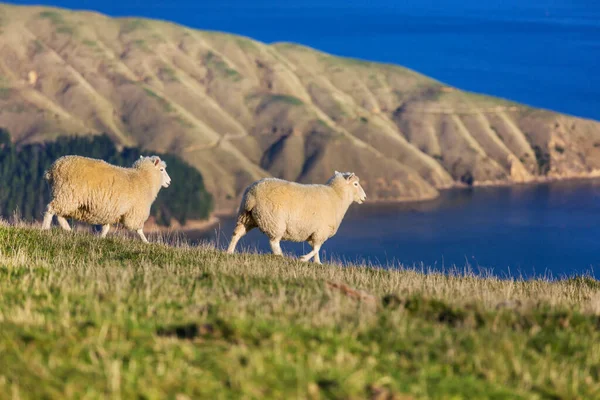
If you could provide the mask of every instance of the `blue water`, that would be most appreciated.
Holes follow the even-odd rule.
[[[385,206],[353,204],[336,235],[325,243],[322,254],[328,259],[346,262],[362,262],[384,266],[400,265],[437,270],[469,267],[476,273],[484,272],[503,277],[522,277],[545,276],[557,278],[579,274],[589,274],[600,278],[600,179],[527,186],[455,190],[444,192],[440,198],[429,202]],[[214,241],[224,248],[228,244],[235,222],[232,218],[227,218],[214,230],[205,234],[191,234],[190,239]],[[240,241],[241,250],[271,252],[267,238],[256,229]],[[283,251],[296,256],[310,251],[310,245],[282,242]]]
[[[93,0],[27,0],[15,2],[21,4],[44,4],[80,9],[92,9],[114,16],[140,16],[169,20],[195,28],[225,31],[245,35],[266,42],[290,41],[304,44],[330,53],[404,65],[456,87],[497,96],[574,115],[600,120],[600,21],[600,0],[451,0],[443,1],[421,0],[310,0],[306,1],[288,0],[227,0],[211,1],[177,0],[123,0],[116,2]]]

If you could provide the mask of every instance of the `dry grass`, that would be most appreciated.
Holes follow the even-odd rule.
[[[102,240],[84,233],[41,232],[35,228],[0,226],[0,393],[17,398],[347,398],[409,398],[597,398],[600,394],[598,379],[600,371],[600,283],[588,277],[555,282],[506,280],[468,276],[417,273],[413,271],[307,264],[295,260],[249,254],[228,256],[209,247],[190,247],[180,239],[176,246],[142,243],[117,236]],[[354,289],[366,292],[359,297],[350,293]]]

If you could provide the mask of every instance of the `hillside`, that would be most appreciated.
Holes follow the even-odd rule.
[[[463,92],[404,68],[331,56],[302,46],[285,43],[268,45],[238,36],[193,30],[165,22],[137,19],[113,19],[96,13],[44,8],[1,5],[0,10],[0,126],[8,129],[17,144],[48,140],[64,134],[95,134],[107,132],[116,143],[177,154],[201,171],[219,209],[230,210],[243,188],[257,178],[272,175],[302,182],[323,182],[336,170],[352,170],[358,174],[371,200],[412,200],[436,197],[439,190],[462,182],[475,184],[525,182],[541,177],[595,176],[600,168],[600,123],[532,108],[494,98]]]
[[[298,398],[307,399],[502,399],[593,399],[600,393],[598,355],[600,351],[599,282],[585,277],[555,282],[503,280],[346,266],[308,264],[269,255],[240,254],[229,256],[210,248],[149,245],[113,236],[104,240],[88,235],[0,226],[0,397],[25,399],[136,398],[154,399],[229,398],[264,399]]]

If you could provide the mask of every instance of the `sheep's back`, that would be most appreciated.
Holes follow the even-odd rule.
[[[59,186],[67,184],[72,187],[98,188],[114,186],[117,184],[126,184],[129,180],[129,172],[127,169],[115,166],[100,160],[77,156],[66,156],[57,160],[52,166],[49,171],[51,177],[50,182],[52,186]]]
[[[103,161],[77,156],[66,156],[56,161],[49,170],[47,174],[53,197],[53,208],[61,215],[96,224],[115,223],[129,210],[135,202],[133,191],[134,184],[131,173],[128,169],[114,166]]]
[[[275,179],[268,179],[257,183],[249,192],[256,197],[256,211],[252,213],[260,229],[267,232],[285,231],[283,240],[305,241],[314,232],[320,230],[328,231],[334,229],[337,210],[333,196],[337,196],[332,189],[325,185],[306,185]]]

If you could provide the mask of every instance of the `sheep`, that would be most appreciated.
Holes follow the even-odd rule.
[[[337,171],[325,184],[301,184],[274,178],[266,178],[255,182],[246,188],[241,201],[236,224],[227,252],[232,255],[240,238],[252,229],[257,227],[269,237],[272,252],[277,255],[282,255],[280,240],[300,242],[308,241],[313,250],[299,258],[303,261],[309,261],[313,256],[316,263],[321,264],[319,254],[320,249],[324,242],[335,234],[349,206],[354,202],[361,204],[366,200],[366,195],[359,182],[358,176],[351,172],[341,173]]]
[[[136,232],[144,243],[148,243],[142,229],[145,222],[149,218],[150,209],[161,187],[168,187],[172,181],[166,171],[166,163],[157,156],[145,157],[141,156],[130,169],[112,165],[104,161],[80,156],[69,155],[60,158],[54,162],[44,175],[50,186],[51,200],[47,206],[41,229],[50,229],[53,216],[57,215],[58,222],[64,230],[71,231],[67,218],[71,218],[96,225],[102,225],[101,238],[106,236],[112,224],[120,222],[127,228]]]

